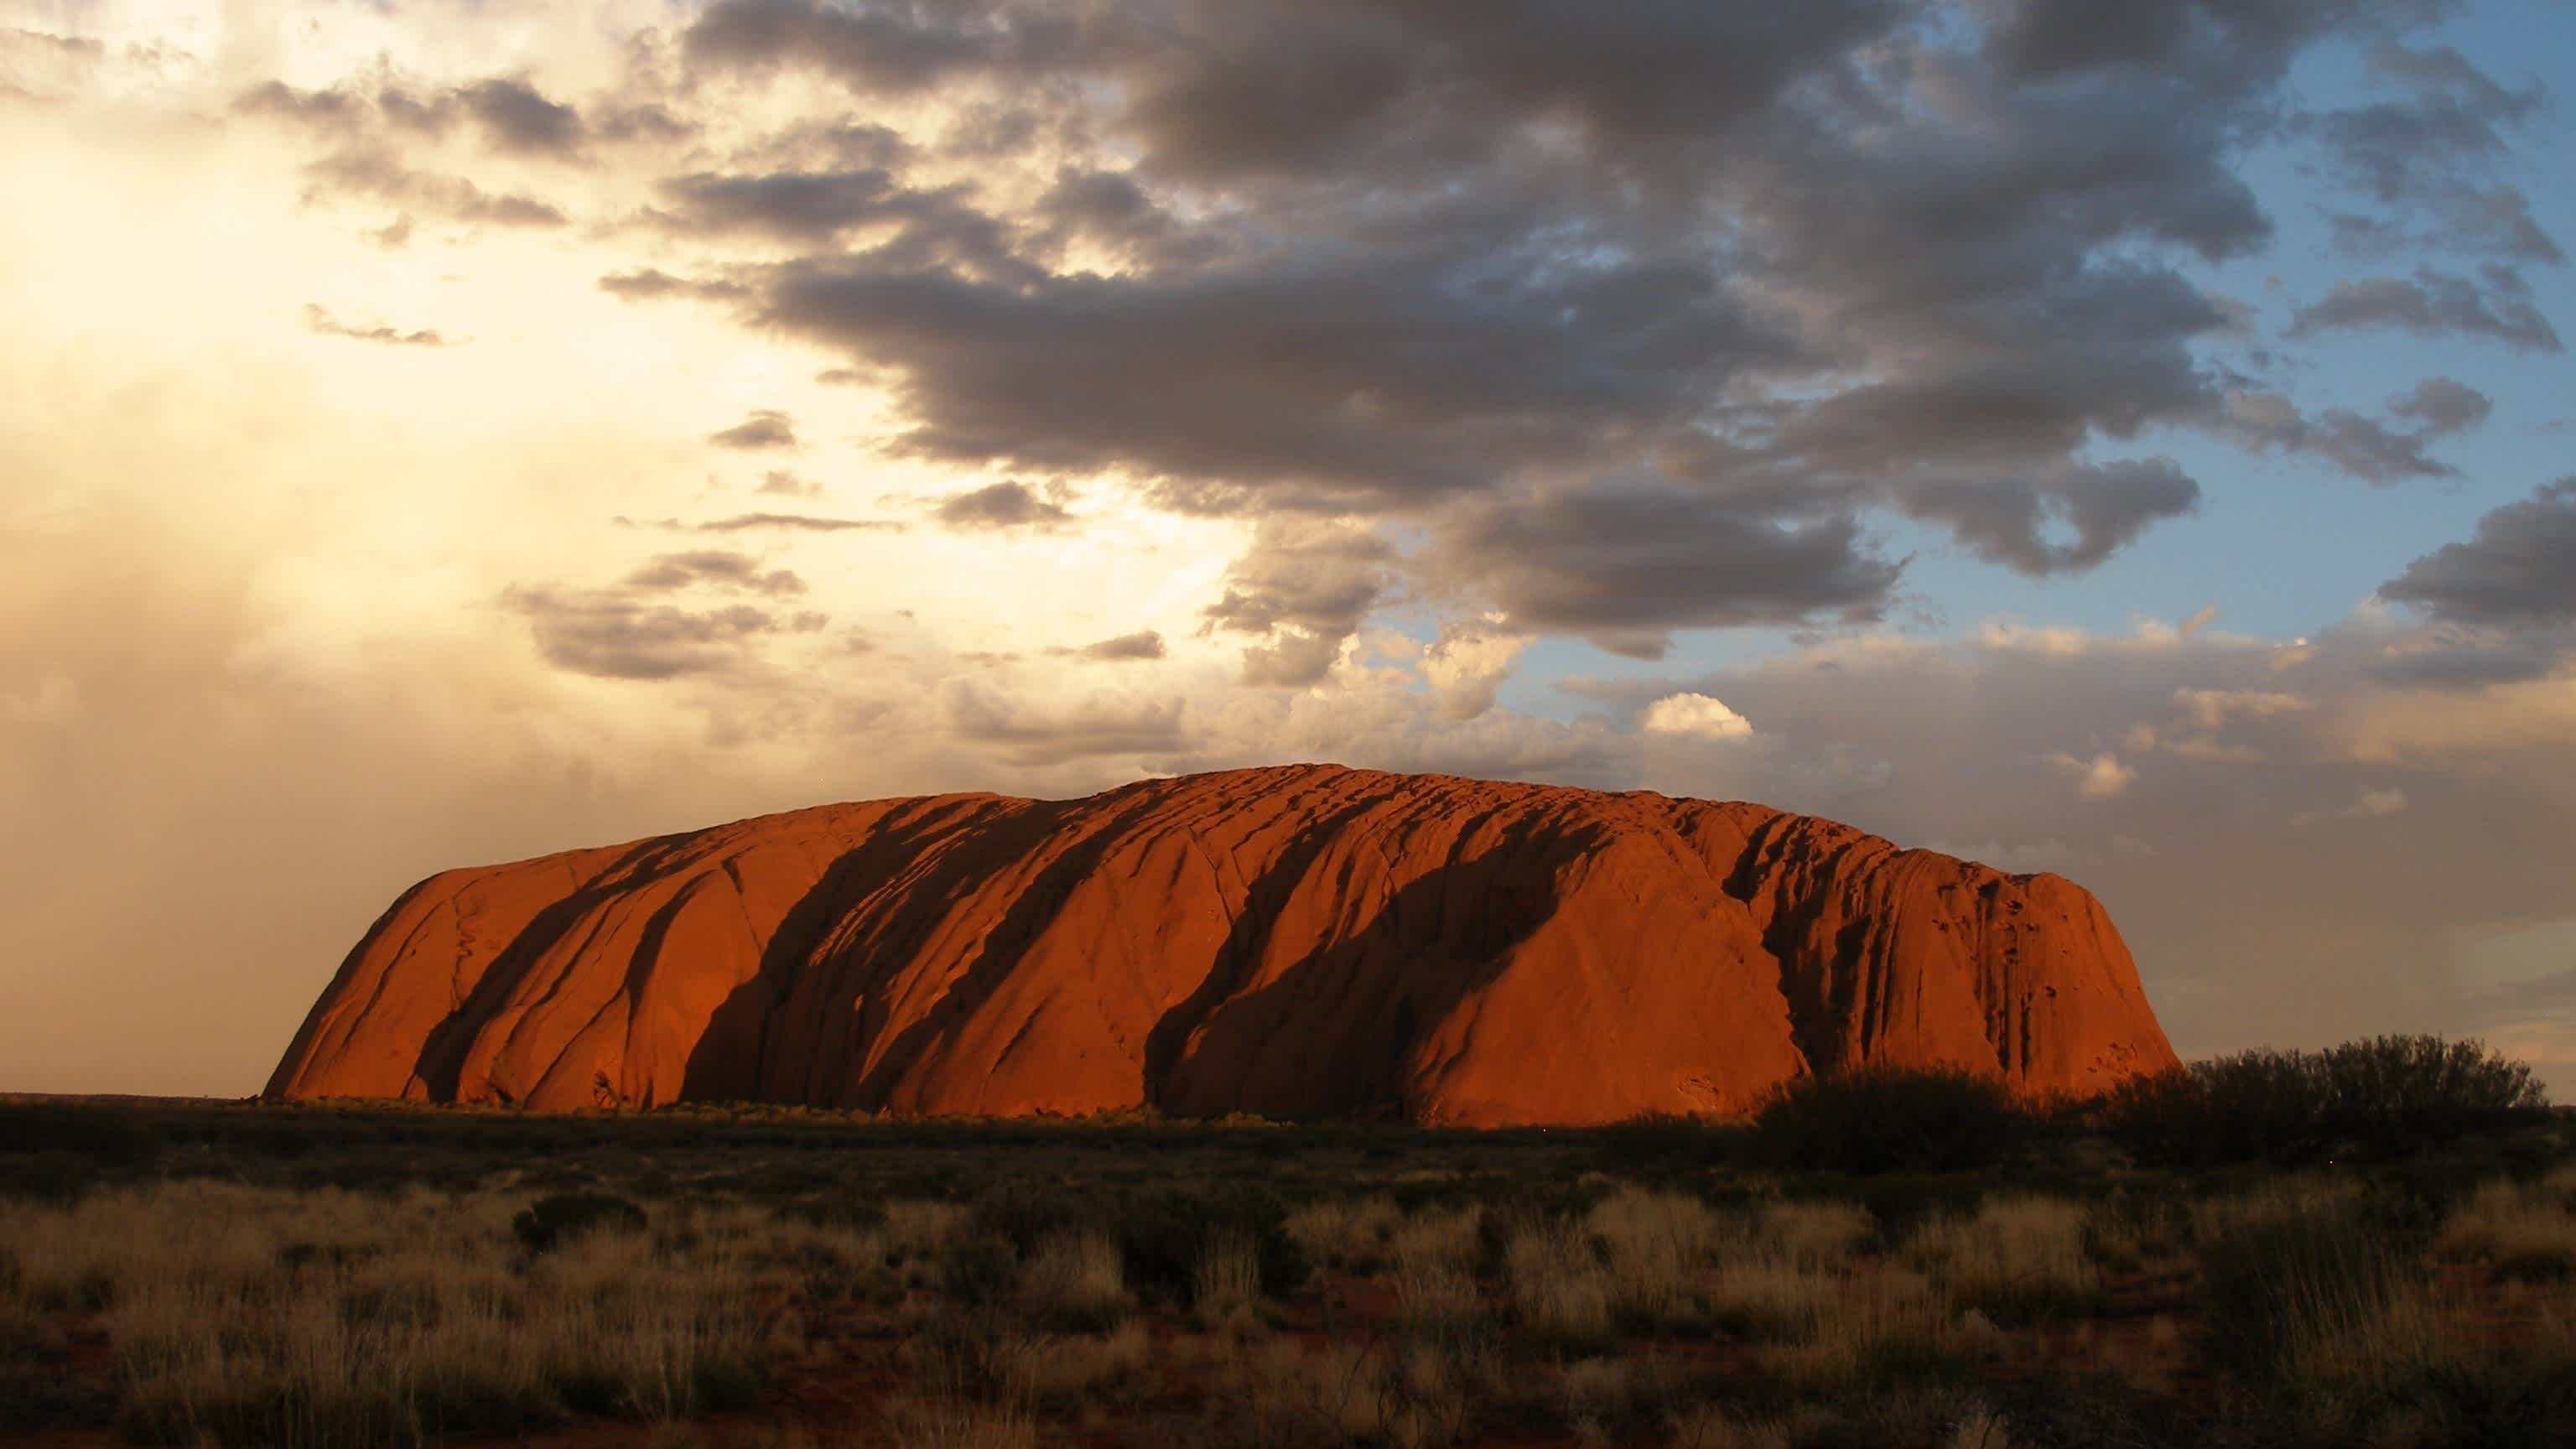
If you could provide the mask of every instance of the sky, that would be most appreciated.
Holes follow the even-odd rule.
[[[600,0],[0,0],[0,1013],[0,1090],[242,1095],[256,1090],[342,955],[402,888],[430,873],[835,801],[965,789],[1066,797],[1153,775],[1301,760],[1755,800],[2093,889],[2111,910],[2186,1057],[2400,1031],[2482,1036],[2576,1098],[2576,381],[2557,323],[2574,316],[2576,7],[2522,0],[1812,0],[1797,7],[1567,0]]]

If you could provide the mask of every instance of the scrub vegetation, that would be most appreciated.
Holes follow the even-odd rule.
[[[655,1446],[1377,1446],[1621,1444],[1787,1449],[1839,1446],[2531,1445],[2576,1437],[2576,1121],[2547,1107],[2519,1069],[2473,1046],[2403,1039],[2210,1063],[2096,1102],[2032,1112],[1955,1077],[1882,1074],[1788,1091],[1748,1123],[1648,1120],[1588,1131],[1452,1133],[1363,1124],[885,1121],[757,1107],[570,1117],[427,1109],[30,1101],[0,1102],[0,1436],[41,1431],[52,1444],[357,1446],[518,1442]]]

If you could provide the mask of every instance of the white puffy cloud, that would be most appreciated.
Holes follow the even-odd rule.
[[[1705,694],[1683,692],[1664,697],[1649,705],[1640,716],[1640,728],[1648,734],[1718,741],[1734,741],[1752,738],[1755,729],[1748,720],[1717,698]]]

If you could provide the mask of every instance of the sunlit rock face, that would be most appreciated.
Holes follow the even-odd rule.
[[[1733,1114],[1788,1078],[1873,1064],[1966,1066],[2033,1096],[2090,1093],[2176,1062],[2117,931],[2092,895],[2057,875],[2013,875],[1757,805],[1299,765],[1145,781],[1072,802],[952,795],[825,806],[655,839],[437,875],[403,894],[351,952],[273,1074],[269,1095],[508,1103],[542,1109],[742,1099],[918,1115],[1075,1115],[1148,1106],[1174,1115],[1391,1116],[1429,1125],[1585,1124],[1650,1113]]]

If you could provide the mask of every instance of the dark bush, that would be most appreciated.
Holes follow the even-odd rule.
[[[2536,1116],[2548,1103],[2527,1065],[2497,1055],[2476,1041],[2449,1042],[2433,1036],[2381,1036],[2313,1052],[2256,1050],[2199,1062],[2186,1069],[2133,1080],[2103,1099],[2094,1123],[2143,1162],[2181,1166],[2260,1161],[2294,1166],[2354,1152],[2388,1156],[2448,1145],[2472,1134],[2507,1129]]]
[[[1023,1255],[1033,1253],[1047,1238],[1092,1226],[1102,1216],[1097,1201],[1052,1182],[1005,1180],[978,1194],[971,1206],[974,1228],[1001,1236],[1016,1246]]]
[[[0,1103],[0,1155],[71,1155],[102,1164],[137,1165],[153,1160],[163,1147],[160,1137],[135,1109],[110,1103],[70,1102]]]
[[[1754,1159],[1772,1167],[1857,1173],[1974,1171],[1993,1167],[2030,1134],[2034,1120],[2017,1106],[2003,1083],[1965,1070],[1870,1069],[1802,1078],[1776,1091],[1754,1115],[1750,1146]]]
[[[641,1232],[648,1222],[643,1208],[624,1198],[597,1192],[571,1192],[540,1197],[512,1219],[512,1234],[533,1253],[547,1253],[578,1237],[604,1231]]]
[[[1010,1239],[992,1231],[969,1231],[949,1240],[938,1255],[943,1287],[953,1301],[971,1307],[992,1307],[1007,1301],[1018,1284],[1019,1253]]]
[[[1204,1189],[1173,1189],[1141,1194],[1125,1202],[1117,1230],[1128,1284],[1138,1292],[1174,1303],[1187,1303],[1193,1293],[1196,1265],[1208,1244],[1222,1236],[1238,1235],[1257,1245],[1263,1295],[1275,1298],[1294,1293],[1307,1278],[1310,1264],[1284,1229],[1288,1209],[1276,1193],[1259,1186],[1231,1185]]]
[[[1623,1176],[1675,1171],[1704,1165],[1722,1154],[1725,1130],[1697,1117],[1671,1113],[1646,1113],[1597,1129],[1595,1136],[1597,1159],[1602,1171]]]

